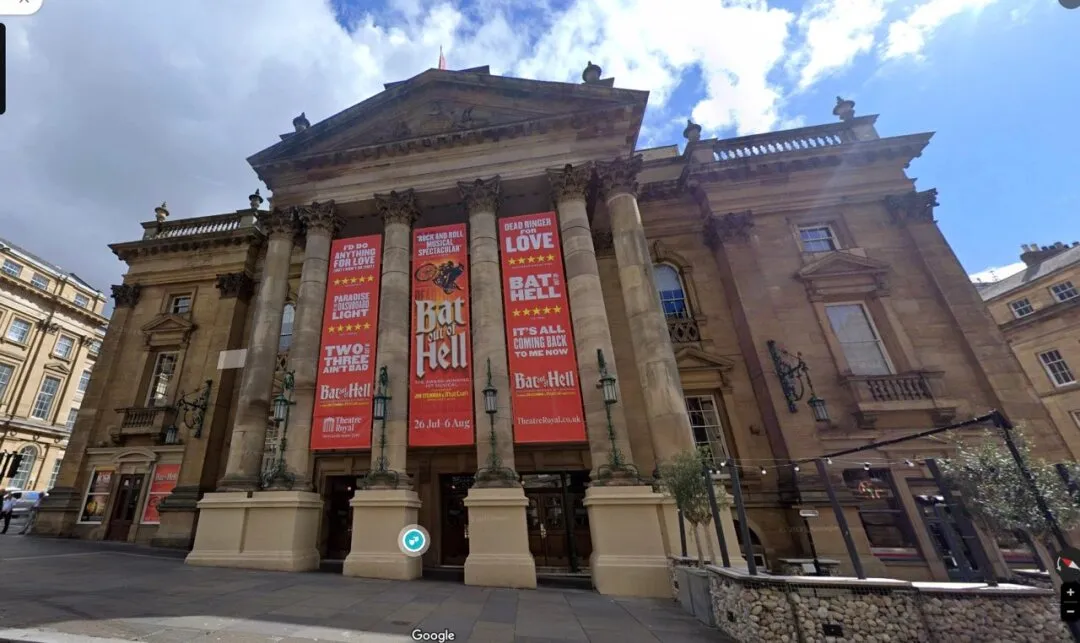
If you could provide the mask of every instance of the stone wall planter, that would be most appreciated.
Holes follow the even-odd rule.
[[[713,604],[710,587],[709,574],[706,570],[689,567],[679,567],[675,570],[678,576],[679,592],[679,601],[685,611],[692,614],[703,623],[710,626],[715,626]]]

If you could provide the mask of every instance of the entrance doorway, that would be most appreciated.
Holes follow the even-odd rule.
[[[459,566],[464,565],[469,552],[468,539],[468,513],[464,501],[474,480],[473,475],[440,475],[441,516],[441,564],[449,566]]]
[[[333,475],[327,477],[323,492],[324,504],[324,525],[325,540],[323,558],[327,560],[344,560],[351,549],[352,533],[352,508],[349,503],[353,496],[358,477],[354,475]]]
[[[136,519],[138,512],[144,475],[140,474],[123,474],[120,478],[116,497],[105,536],[105,540],[126,541],[130,532],[130,528]]]
[[[557,472],[522,475],[522,481],[528,503],[526,514],[530,551],[534,557],[538,571],[570,572],[576,573],[587,567],[592,550],[587,511],[583,504],[588,472]]]

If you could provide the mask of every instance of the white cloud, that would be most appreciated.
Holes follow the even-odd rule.
[[[789,69],[798,70],[798,88],[805,89],[826,75],[850,66],[856,57],[871,50],[875,42],[875,31],[886,19],[886,4],[891,0],[820,0],[803,10],[798,19],[797,26],[804,39],[803,47],[794,55],[788,65]]]
[[[940,26],[950,19],[963,13],[977,12],[998,0],[929,0],[914,8],[903,20],[894,21],[889,25],[887,38],[882,46],[880,54],[885,59],[893,59],[908,56],[919,58],[927,41]]]
[[[1004,279],[1025,269],[1026,265],[1022,261],[1001,266],[990,267],[982,271],[968,275],[972,282],[981,283],[989,283]]]

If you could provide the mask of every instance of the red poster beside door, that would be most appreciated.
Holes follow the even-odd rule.
[[[556,216],[554,211],[500,219],[500,245],[502,261],[503,287],[515,443],[554,443],[587,441],[578,373]]]

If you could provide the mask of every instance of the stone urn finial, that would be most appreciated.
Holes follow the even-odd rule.
[[[170,214],[167,208],[167,204],[163,201],[161,205],[154,209],[155,215],[156,220],[158,224],[163,224]]]
[[[252,210],[257,211],[259,210],[259,208],[264,201],[263,197],[261,197],[259,189],[256,189],[254,193],[248,196],[249,202]]]
[[[303,111],[300,115],[294,118],[292,122],[296,132],[300,132],[310,127],[310,123],[306,117],[305,113]]]
[[[591,59],[582,73],[582,78],[585,83],[594,83],[599,82],[602,71],[601,67],[592,63]]]
[[[694,123],[689,118],[687,121],[687,125],[683,132],[683,136],[687,139],[688,142],[693,143],[697,142],[700,140],[702,128],[699,124]]]
[[[855,115],[854,106],[855,108],[855,102],[838,96],[837,99],[836,104],[832,113],[842,121],[845,122],[852,120]]]

